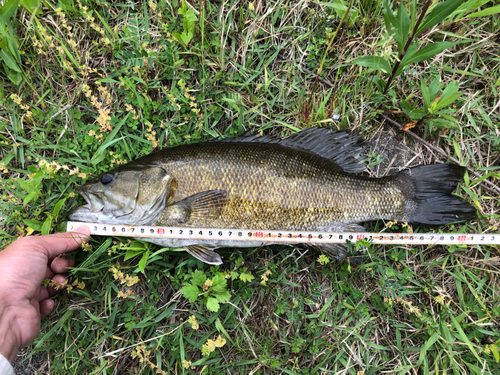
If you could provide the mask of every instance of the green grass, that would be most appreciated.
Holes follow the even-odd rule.
[[[187,3],[188,21],[179,12],[181,1],[124,2],[48,0],[35,12],[25,0],[13,15],[1,13],[0,99],[1,233],[5,246],[19,236],[64,230],[68,210],[82,202],[73,191],[87,179],[120,164],[165,147],[240,134],[248,130],[284,137],[309,126],[321,126],[361,133],[367,140],[392,127],[378,115],[383,112],[401,124],[413,123],[412,131],[494,184],[499,185],[500,143],[498,14],[473,16],[474,12],[498,6],[498,2],[470,1],[417,39],[422,46],[445,41],[456,43],[453,47],[423,61],[406,66],[383,95],[390,73],[354,64],[355,59],[365,55],[384,57],[392,67],[398,54],[398,44],[386,31],[381,1],[355,1],[327,54],[314,94],[312,88],[327,46],[343,15],[341,8],[312,1],[200,1]],[[380,374],[480,374],[499,373],[500,328],[500,253],[494,246],[446,247],[370,246],[366,260],[359,266],[319,261],[320,254],[298,248],[275,246],[258,249],[219,250],[225,264],[219,267],[204,265],[185,253],[173,252],[148,244],[117,239],[94,237],[88,250],[75,252],[76,266],[71,272],[72,291],[60,293],[55,314],[43,321],[41,334],[27,351],[27,356],[42,354],[54,374],[174,373],[309,374]],[[498,194],[470,173],[457,192],[479,208],[477,221],[439,228],[442,232],[498,233],[500,218]],[[230,299],[213,312],[201,298],[191,303],[179,290],[191,283],[197,269],[209,280],[225,278]],[[411,166],[447,160],[399,130],[396,138],[410,148]],[[459,95],[438,114],[430,106],[447,86],[456,87]],[[373,170],[385,155],[369,154]],[[383,230],[384,223],[369,223],[366,229]],[[437,94],[432,96],[432,81],[438,82]],[[418,3],[414,10],[417,18],[424,3]],[[413,21],[411,2],[404,2]],[[414,233],[431,230],[414,226]],[[387,230],[409,230],[395,225]]]

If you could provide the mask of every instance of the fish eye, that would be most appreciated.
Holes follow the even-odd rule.
[[[102,175],[101,179],[101,183],[104,185],[106,185],[110,183],[114,180],[114,176],[111,174],[107,173],[103,175]]]

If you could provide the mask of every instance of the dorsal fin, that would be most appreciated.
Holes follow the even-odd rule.
[[[366,167],[358,157],[363,150],[362,139],[358,134],[350,134],[340,131],[331,131],[325,128],[310,128],[301,131],[281,141],[280,144],[293,148],[297,148],[308,151],[332,161],[341,167],[345,172],[352,173],[360,173],[364,171]]]
[[[249,135],[245,134],[235,138],[228,138],[220,140],[216,140],[216,142],[244,142],[248,143],[252,142],[280,144],[284,146],[309,152],[332,161],[340,167],[344,171],[348,173],[360,173],[364,171],[366,167],[362,161],[358,159],[359,155],[363,152],[362,138],[356,134],[351,134],[341,131],[330,131],[330,129],[313,127],[296,133],[288,138],[280,139],[267,135],[261,135],[257,134]]]

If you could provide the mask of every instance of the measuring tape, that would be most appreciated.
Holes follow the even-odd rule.
[[[91,235],[112,236],[117,236],[141,238],[201,240],[252,241],[275,243],[304,243],[321,244],[354,242],[358,240],[367,240],[375,244],[400,244],[431,245],[435,244],[446,245],[472,245],[476,244],[495,245],[500,245],[500,234],[426,233],[379,233],[357,232],[328,232],[259,230],[237,229],[202,228],[152,226],[142,226],[77,222],[68,222],[67,230],[72,231],[82,224],[90,227]]]

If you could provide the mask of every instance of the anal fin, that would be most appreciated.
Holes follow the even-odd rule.
[[[214,251],[217,247],[206,245],[192,245],[187,247],[187,252],[199,260],[205,263],[215,265],[219,265],[223,263],[221,258],[219,254],[215,253]]]
[[[310,245],[308,247],[312,247],[341,262],[346,260],[347,256],[348,248],[348,244],[336,244],[330,243],[332,244]],[[341,231],[354,233],[355,232],[366,232],[366,229],[362,226],[358,224],[352,223],[354,224],[347,224]],[[350,263],[355,264],[362,262],[358,255],[349,258]]]
[[[362,226],[358,224],[348,224],[344,229],[345,232],[366,232],[366,229]]]

